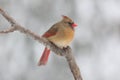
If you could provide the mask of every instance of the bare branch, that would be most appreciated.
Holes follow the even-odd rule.
[[[14,31],[18,31],[27,35],[38,41],[46,46],[48,46],[54,53],[58,55],[65,56],[65,58],[66,58],[70,68],[75,80],[82,80],[82,77],[80,73],[79,67],[77,65],[73,55],[72,56],[72,51],[70,47],[69,46],[66,48],[62,49],[58,47],[52,43],[50,42],[46,39],[42,37],[39,37],[41,36],[37,34],[28,29],[26,29],[15,21],[12,17],[8,15],[5,11],[0,8],[0,13],[9,23],[10,21],[11,27],[5,30],[1,31],[0,30],[1,35],[3,33],[9,33]]]
[[[5,30],[1,31],[0,32],[1,33],[3,34],[13,32],[17,29],[14,27],[10,27]]]
[[[0,8],[0,15],[1,13],[3,17],[7,19],[5,20],[9,20],[7,21],[10,22],[12,25],[16,23],[16,22],[12,17],[8,16],[8,15],[4,10]]]
[[[66,54],[65,58],[66,56],[66,58],[72,73],[73,73],[75,80],[82,80],[82,78],[79,68],[76,63],[74,56],[72,54],[72,50],[69,46],[66,51],[67,51]]]

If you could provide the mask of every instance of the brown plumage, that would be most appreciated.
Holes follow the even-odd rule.
[[[53,25],[48,31],[44,33],[42,37],[44,37],[50,41],[57,46],[61,48],[67,47],[73,39],[74,35],[74,27],[78,26],[68,17],[67,16],[63,16],[63,19],[59,22]],[[50,51],[51,50],[46,47],[44,51],[42,56],[41,57],[40,61],[39,61],[38,65],[45,65],[47,62]]]

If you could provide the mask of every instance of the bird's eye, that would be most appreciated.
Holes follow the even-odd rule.
[[[72,25],[74,23],[68,22],[69,25]]]

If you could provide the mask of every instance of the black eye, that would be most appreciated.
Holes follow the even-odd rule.
[[[69,25],[72,25],[74,23],[72,22],[68,22]]]

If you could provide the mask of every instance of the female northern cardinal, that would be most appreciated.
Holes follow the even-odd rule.
[[[65,16],[63,16],[63,19],[59,22],[55,24],[46,32],[43,34],[45,35],[41,36],[47,39],[51,42],[57,46],[61,48],[63,48],[67,47],[72,40],[74,36],[74,27],[75,27],[78,25],[74,23],[69,17]],[[47,63],[50,52],[50,49],[46,47],[45,48],[45,49],[39,61],[38,65],[40,66],[41,65],[45,65]]]

